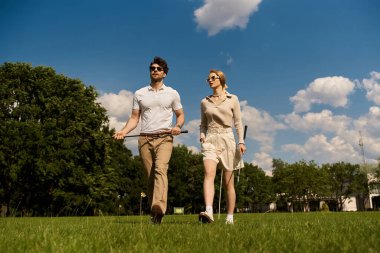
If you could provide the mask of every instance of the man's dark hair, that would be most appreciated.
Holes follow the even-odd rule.
[[[151,67],[153,64],[157,64],[161,67],[162,67],[165,74],[167,74],[169,70],[167,63],[163,58],[156,56],[150,64]]]

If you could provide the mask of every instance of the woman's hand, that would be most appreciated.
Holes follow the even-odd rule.
[[[246,145],[243,143],[239,143],[239,149],[242,155],[243,154],[246,152]]]

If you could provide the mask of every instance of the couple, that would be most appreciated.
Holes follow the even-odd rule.
[[[180,135],[185,119],[184,113],[178,92],[170,87],[166,86],[163,81],[167,74],[169,69],[166,61],[159,57],[155,57],[149,66],[151,84],[136,91],[134,95],[131,115],[124,127],[113,136],[116,139],[122,139],[137,126],[141,117],[141,132],[138,141],[138,148],[144,166],[148,184],[147,194],[151,211],[151,219],[154,224],[160,224],[167,208],[167,201],[168,183],[167,172],[173,146],[173,135]],[[226,92],[227,85],[223,72],[216,70],[211,70],[206,81],[214,93],[201,101],[201,115],[200,136],[205,172],[203,188],[206,210],[198,215],[202,222],[210,223],[214,221],[213,216],[214,182],[218,163],[221,163],[224,170],[224,183],[226,187],[227,199],[227,224],[233,224],[233,215],[236,198],[233,171],[239,161],[234,157],[239,153],[243,154],[246,150],[243,137],[243,127],[239,102],[236,96]],[[236,128],[239,143],[237,149],[233,133],[232,127]],[[173,111],[176,116],[176,123],[172,128]]]

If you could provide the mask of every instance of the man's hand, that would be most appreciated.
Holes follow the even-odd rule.
[[[120,131],[116,132],[113,136],[113,138],[118,140],[123,139],[124,139],[125,135],[124,131]]]
[[[177,126],[173,127],[171,130],[171,134],[174,135],[179,135],[181,133],[181,129]]]

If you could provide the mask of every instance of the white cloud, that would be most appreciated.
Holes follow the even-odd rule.
[[[189,148],[191,145],[191,150],[193,150],[193,152],[199,152],[199,148],[198,148],[192,145],[197,144],[198,144],[200,148],[199,139],[200,135],[199,134],[199,129],[200,121],[198,118],[197,120],[193,120],[186,122],[182,129],[187,130],[188,130],[188,133],[182,134],[178,136],[175,136],[175,140],[174,138],[175,143],[179,144],[183,144],[187,146]]]
[[[107,111],[107,116],[108,114],[110,128],[114,128],[117,131],[121,129],[125,124],[130,116],[132,109],[133,93],[129,91],[125,90],[121,90],[118,94],[112,93],[106,93],[100,96],[96,101],[101,104]],[[137,138],[125,138],[124,144],[131,150],[133,154],[138,154],[137,143]],[[128,134],[130,135],[134,135],[139,133],[140,127],[140,122],[137,127],[133,131]]]
[[[188,150],[192,151],[193,155],[194,154],[200,153],[200,151],[199,147],[191,146],[187,146]]]
[[[362,135],[365,153],[366,156],[373,157],[373,161],[374,160],[380,157],[380,108],[376,106],[372,106],[374,107],[370,107],[368,113],[360,117],[354,122],[355,127],[357,133],[360,131]]]
[[[190,132],[188,133],[192,133],[196,134],[197,137],[199,137],[200,130],[199,125],[200,127],[200,119],[196,119],[198,120],[193,120],[186,122],[184,128],[188,130]]]
[[[233,58],[228,54],[227,56],[226,65],[230,66],[230,64],[231,66],[233,62]]]
[[[366,97],[369,101],[373,101],[376,105],[380,105],[380,72],[374,72],[374,71],[370,73],[371,77],[370,79],[363,79],[362,84],[364,88],[365,88],[367,92]]]
[[[122,129],[126,122],[122,121],[120,121],[117,117],[111,116],[107,117],[109,118],[109,124],[110,128],[114,128],[116,131]]]
[[[361,116],[357,119],[353,119],[345,115],[335,116],[329,111],[325,110],[320,113],[309,113],[302,117],[294,113],[285,116],[284,120],[293,130],[309,133],[319,130],[320,133],[312,136],[303,144],[290,143],[282,146],[282,150],[289,153],[289,156],[296,160],[314,160],[321,163],[326,162],[330,162],[343,161],[355,163],[362,163],[361,149],[358,142],[361,136],[364,144],[364,154],[367,163],[375,163],[380,153],[380,108],[375,106],[370,108],[367,114]],[[326,137],[326,134],[332,134],[331,138]]]
[[[266,112],[257,109],[248,105],[247,101],[241,101],[244,123],[249,125],[248,134],[249,138],[258,141],[259,150],[254,156],[253,163],[267,170],[271,168],[272,157],[276,156],[277,150],[275,141],[276,133],[280,130],[292,129],[295,133],[288,133],[293,135],[301,132],[308,135],[304,143],[290,142],[281,146],[282,156],[295,161],[303,159],[308,160],[314,160],[320,163],[331,163],[341,161],[353,163],[362,163],[361,150],[359,144],[360,132],[363,140],[365,159],[367,163],[376,163],[380,155],[380,106],[371,106],[367,113],[356,118],[352,118],[347,115],[336,115],[328,109],[324,109],[319,112],[311,112],[300,114],[295,112],[280,116],[276,119]],[[312,104],[324,104],[336,107],[348,105],[348,95],[354,91],[355,83],[343,77],[329,77],[327,78],[320,78],[311,83],[307,89],[299,93],[304,95],[294,97],[295,107],[299,106],[297,111],[308,111]],[[371,79],[362,81],[362,85],[374,99],[379,86],[380,73],[371,72]]]
[[[348,103],[348,95],[354,91],[355,83],[346,78],[337,76],[332,77],[327,77],[315,79],[312,83],[310,83],[307,89],[298,91],[296,95],[290,98],[290,101],[294,103],[294,112],[306,112],[310,110],[312,104],[326,104],[330,105],[334,107],[345,107]]]
[[[368,113],[364,115],[359,117],[354,123],[356,128],[357,129],[364,132],[369,134],[372,136],[380,137],[380,108],[376,106],[370,107],[370,108]]]
[[[286,127],[285,125],[277,121],[268,113],[264,111],[261,111],[253,107],[248,105],[247,101],[241,101],[242,115],[243,123],[248,125],[247,133],[247,137],[248,137],[257,141],[260,143],[260,150],[264,152],[268,152],[272,151],[273,147],[274,139],[277,130],[285,129]]]
[[[109,123],[111,128],[115,128],[116,130],[120,130],[125,124],[129,118],[132,110],[133,94],[132,92],[125,90],[121,90],[118,94],[112,93],[106,93],[100,96],[97,100],[98,104],[99,103],[107,110],[107,114],[109,118]],[[140,124],[129,134],[138,134],[140,128]]]
[[[132,109],[133,93],[129,91],[125,90],[121,90],[118,94],[112,93],[106,93],[100,96],[97,100],[97,102],[101,103],[103,107],[107,110],[108,116],[112,117],[116,117],[119,120],[121,120],[125,122],[129,117],[131,113]]]
[[[309,160],[314,160],[320,163],[330,163],[342,161],[354,163],[359,163],[361,160],[360,155],[357,150],[353,146],[340,136],[335,136],[329,140],[324,134],[320,134],[310,137],[303,145],[293,144],[289,144],[282,147],[284,151],[298,154],[302,159]]]
[[[255,154],[254,153],[254,158],[252,162],[250,162],[254,165],[256,165],[266,171],[269,171],[273,169],[273,159],[270,154],[268,154],[264,152],[259,152]]]
[[[225,52],[223,51],[219,54],[222,56],[223,60],[227,66],[231,66],[234,61],[234,60],[230,54],[229,52]]]
[[[334,116],[330,110],[323,110],[318,113],[314,113],[310,112],[302,116],[293,112],[293,113],[283,116],[284,122],[291,128],[298,131],[307,132],[315,131],[340,133],[341,132],[348,128],[352,120],[345,115]]]
[[[253,13],[258,10],[258,7],[262,0],[205,0],[204,5],[196,10],[194,11],[195,19],[199,29],[207,29],[209,37],[218,33],[224,29],[231,29],[237,27],[243,29],[246,27],[249,20],[249,16]]]

